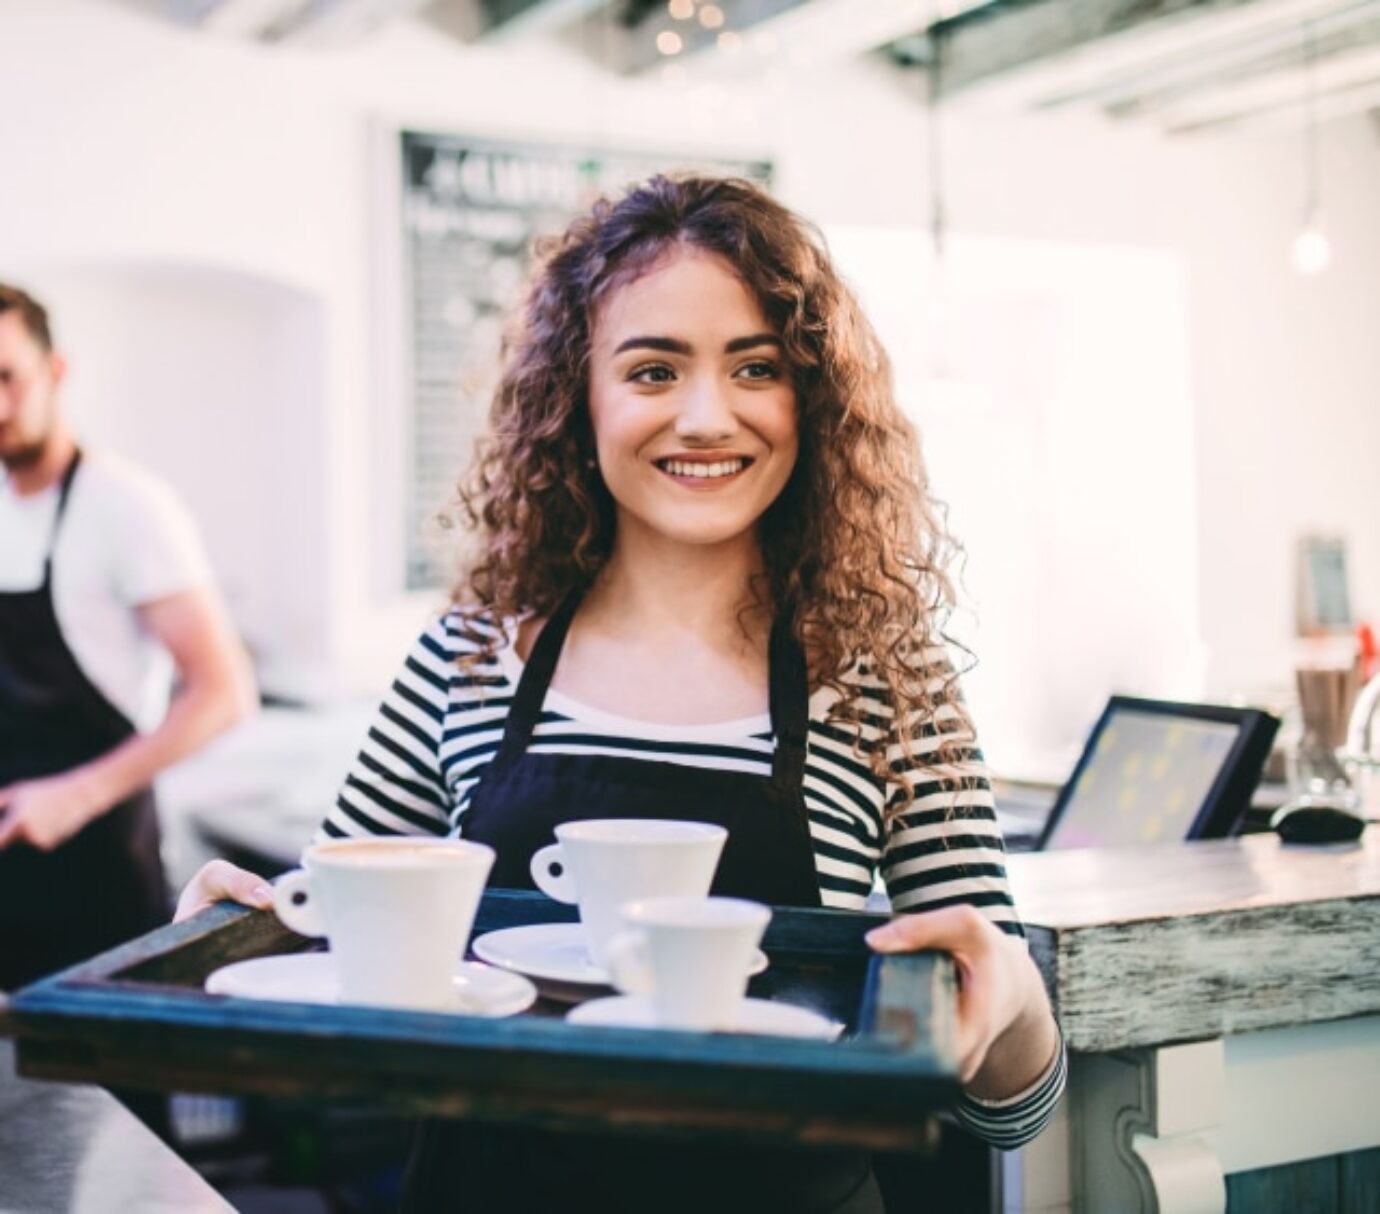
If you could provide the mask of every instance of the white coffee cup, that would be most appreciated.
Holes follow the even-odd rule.
[[[590,957],[596,965],[607,966],[606,943],[624,927],[619,913],[626,902],[658,895],[702,896],[708,893],[728,833],[724,828],[700,822],[645,819],[593,819],[563,823],[554,829],[558,841],[535,852],[530,865],[533,881],[542,892],[559,901],[578,904]]]
[[[663,1026],[699,1030],[733,1029],[736,1025],[756,951],[772,915],[769,906],[735,898],[703,897],[660,897],[628,903],[621,913],[627,929],[612,940],[608,948],[609,966],[615,985],[625,993],[650,997],[655,1022]]]
[[[304,851],[303,867],[277,879],[273,907],[284,924],[303,935],[327,937],[339,971],[343,1003],[442,1009],[454,1003],[454,980],[495,855],[487,845],[456,839],[369,838],[333,840],[315,844]]]

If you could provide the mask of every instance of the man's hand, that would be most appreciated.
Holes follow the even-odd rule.
[[[100,797],[95,783],[81,770],[21,781],[0,789],[0,851],[16,844],[27,844],[41,851],[54,850],[73,836],[108,807]]]

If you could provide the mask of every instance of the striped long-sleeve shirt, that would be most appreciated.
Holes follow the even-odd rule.
[[[914,798],[904,810],[888,812],[897,791],[874,773],[867,758],[882,744],[891,709],[883,685],[858,672],[862,721],[845,729],[826,720],[838,693],[823,687],[811,695],[804,791],[822,904],[835,909],[862,910],[879,872],[895,909],[911,911],[968,902],[1011,935],[1024,935],[1010,895],[989,780],[979,751],[972,745],[951,747],[947,765],[936,761],[946,726],[957,729],[955,716],[942,713],[915,740]],[[499,640],[494,652],[462,668],[460,658],[476,651],[458,615],[450,614],[431,625],[417,641],[380,707],[322,831],[329,836],[376,834],[463,834],[471,795],[499,747],[523,664],[512,645]],[[769,715],[709,725],[670,725],[631,720],[584,705],[551,688],[529,746],[532,753],[613,755],[770,775],[774,742]],[[996,1146],[1011,1147],[1034,1136],[1047,1120],[1064,1084],[1062,1054],[1031,1089],[997,1105],[964,1100],[957,1111],[961,1121]],[[936,648],[926,672],[936,690],[951,675],[947,656]],[[887,760],[904,761],[898,745]]]

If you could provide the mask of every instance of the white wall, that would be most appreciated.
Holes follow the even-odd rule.
[[[1113,689],[1162,698],[1194,699],[1203,695],[1204,657],[1198,614],[1198,550],[1187,280],[1181,256],[1142,248],[964,237],[953,242],[937,274],[926,237],[912,230],[832,227],[829,240],[842,269],[862,285],[863,301],[893,359],[899,397],[921,428],[933,486],[965,548],[961,589],[965,606],[950,629],[978,659],[964,683],[990,758],[1002,768],[1061,779],[1076,758],[1071,749]],[[1116,400],[1107,400],[1106,384],[1119,384]],[[1166,482],[1185,486],[1178,494],[1163,493]]]
[[[83,440],[151,458],[196,516],[215,562],[218,580],[235,619],[259,660],[321,661],[327,656],[319,622],[327,615],[325,540],[330,531],[324,483],[328,467],[320,440],[328,422],[324,385],[325,348],[320,303],[284,286],[217,270],[90,263],[77,268],[38,269],[45,301],[57,319],[56,338],[75,355],[64,398]]]
[[[1303,191],[1301,135],[1217,136],[1164,142],[1151,134],[1090,128],[1077,137],[1047,120],[1027,120],[1020,129],[956,123],[948,142],[955,150],[953,209],[967,229],[1057,239],[1124,241],[1177,248],[1188,264],[1199,513],[1200,609],[1209,687],[1214,694],[1255,693],[1272,682],[1287,682],[1292,653],[1294,540],[1299,531],[1318,529],[1347,534],[1353,547],[1353,597],[1360,613],[1380,619],[1380,478],[1375,474],[1380,422],[1380,127],[1358,117],[1326,127],[1321,142],[1323,196],[1334,247],[1333,266],[1316,280],[1299,277],[1289,265],[1288,249],[1300,218]],[[1166,496],[1183,490],[1166,482]]]
[[[840,71],[812,68],[710,95],[605,77],[565,51],[464,49],[424,26],[402,23],[363,45],[329,53],[260,49],[185,32],[104,0],[0,5],[6,71],[0,75],[0,276],[21,274],[40,293],[50,270],[85,273],[102,265],[195,267],[200,274],[231,273],[314,311],[322,333],[319,378],[326,403],[313,433],[296,436],[323,533],[296,606],[318,611],[323,651],[370,685],[383,679],[429,605],[381,594],[375,578],[380,438],[394,423],[381,410],[378,238],[371,125],[399,122],[498,136],[773,155],[782,197],[827,226],[918,228],[925,220],[924,117],[913,92],[864,63]],[[1289,661],[1293,532],[1308,525],[1348,532],[1353,540],[1358,604],[1380,616],[1380,478],[1370,469],[1380,445],[1380,324],[1373,300],[1380,277],[1380,158],[1373,126],[1357,119],[1328,127],[1321,148],[1336,261],[1321,280],[1296,280],[1284,260],[1300,190],[1301,153],[1293,137],[1222,137],[1166,142],[1151,133],[1070,117],[997,122],[959,115],[945,123],[950,214],[965,235],[1173,249],[1187,269],[1195,473],[1167,472],[1160,490],[1167,504],[1196,499],[1197,584],[1176,587],[1199,625],[1208,687],[1222,694],[1280,681]],[[228,488],[201,507],[224,567],[239,560],[223,523],[240,507]],[[131,453],[171,474],[181,456],[159,435],[142,433]],[[1109,647],[1141,644],[1115,620],[1097,620]],[[1109,409],[1131,385],[1106,367]],[[1084,724],[1068,716],[1049,728],[1072,740]],[[1108,512],[1090,493],[1087,512]]]

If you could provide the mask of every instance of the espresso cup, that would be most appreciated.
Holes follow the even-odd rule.
[[[659,897],[628,903],[621,913],[627,929],[612,940],[608,946],[609,966],[615,985],[626,993],[650,997],[654,1021],[661,1026],[697,1030],[735,1029],[757,948],[772,915],[769,906],[735,898],[703,897]]]
[[[563,823],[554,829],[558,841],[535,852],[530,865],[533,881],[542,892],[561,902],[578,904],[587,950],[594,964],[607,968],[607,942],[624,927],[619,913],[626,902],[657,895],[703,896],[708,893],[727,835],[725,828],[700,822],[644,819],[593,819]]]
[[[483,844],[457,839],[372,838],[332,840],[315,844],[304,851],[302,867],[276,880],[273,909],[285,925],[302,935],[327,937],[338,969],[342,1002],[429,1009],[442,1009],[454,1003],[454,979],[494,857],[494,850]]]

